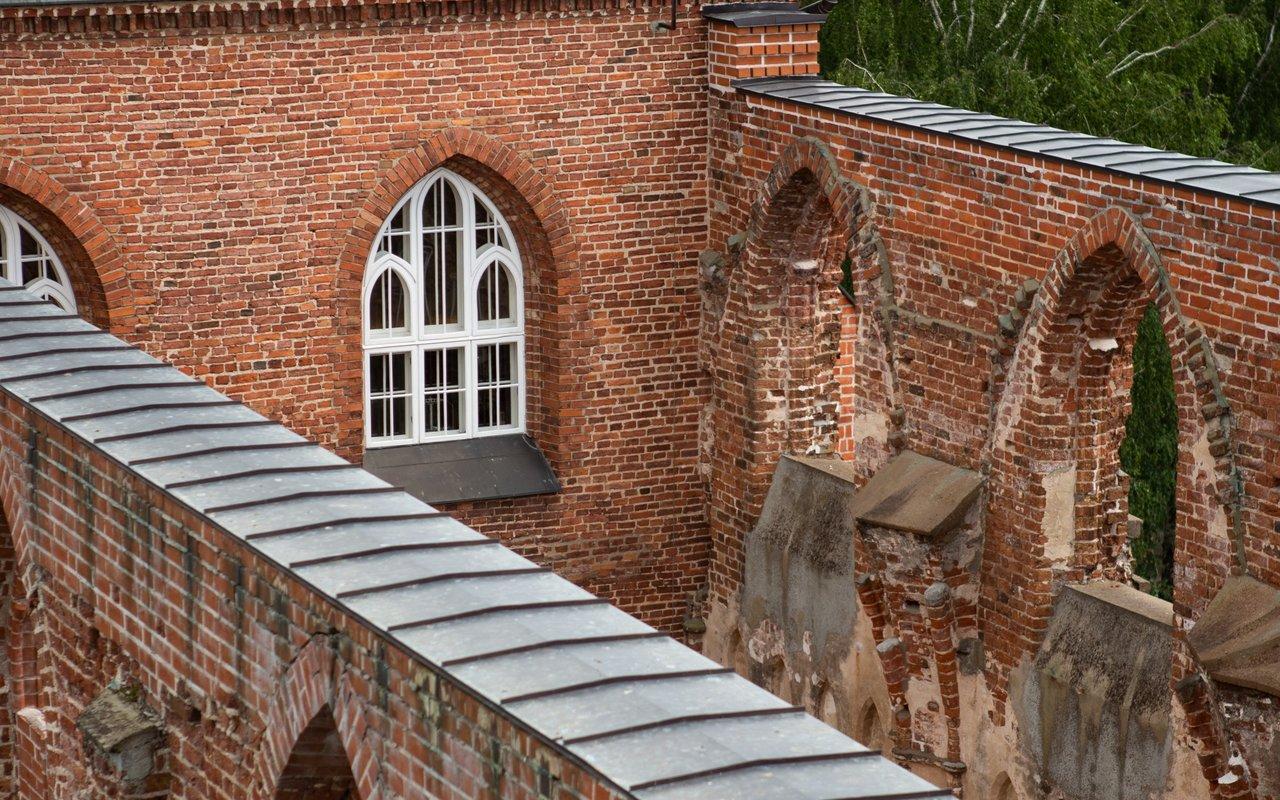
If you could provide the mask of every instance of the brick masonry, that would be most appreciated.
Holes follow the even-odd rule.
[[[1238,570],[1280,586],[1280,243],[1277,210],[735,91],[733,80],[816,72],[816,24],[747,28],[703,21],[685,8],[676,31],[655,31],[666,7],[554,1],[518,8],[491,3],[296,4],[0,9],[0,201],[30,218],[51,239],[76,280],[86,316],[345,456],[360,457],[359,283],[372,235],[401,193],[443,163],[479,183],[513,223],[529,267],[530,424],[566,489],[557,497],[487,502],[450,509],[480,529],[670,631],[707,615],[708,653],[740,667],[752,632],[735,630],[744,536],[752,528],[779,453],[838,453],[864,478],[906,447],[988,477],[973,530],[981,543],[978,574],[947,574],[949,600],[905,643],[887,629],[908,591],[862,582],[858,623],[874,665],[860,669],[846,706],[827,715],[859,736],[869,707],[912,756],[969,796],[1049,797],[1019,748],[1013,685],[1039,645],[1058,589],[1067,581],[1126,577],[1124,483],[1115,462],[1134,320],[1147,302],[1157,302],[1174,352],[1182,446],[1175,607],[1180,632]],[[266,785],[262,776],[304,762],[275,745],[269,767],[246,766],[253,731],[226,707],[303,736],[312,752],[340,744],[366,782],[372,759],[403,761],[402,743],[354,757],[351,730],[390,730],[399,706],[355,723],[349,697],[368,697],[380,658],[408,697],[414,678],[392,655],[290,594],[270,565],[246,564],[243,580],[195,523],[9,408],[7,459],[24,460],[35,429],[34,466],[7,465],[17,576],[10,583],[12,696],[64,690],[75,708],[106,678],[125,676],[166,722],[189,726],[191,744],[164,754],[165,765],[208,764],[211,786]],[[1198,684],[1195,660],[1178,635],[1171,691],[1178,752],[1194,762],[1170,797],[1278,796],[1274,708],[1256,693]],[[163,621],[165,641],[145,641],[109,581],[152,550],[168,587],[197,575],[221,588],[205,603],[208,627],[175,609]],[[3,723],[32,797],[99,785],[85,758],[59,769],[30,769],[39,753],[81,751],[65,720],[23,700]],[[254,649],[242,661],[201,654],[241,652],[204,628],[220,631],[214,599],[237,587]],[[64,515],[95,508],[120,531],[93,543],[78,540]],[[200,685],[189,686],[146,654],[162,646],[200,661]],[[956,674],[950,640],[981,640],[985,658],[978,674]],[[509,774],[532,787],[539,757],[527,742],[515,746]],[[486,781],[483,757],[458,776],[460,797]],[[837,289],[841,261],[851,259],[855,280],[852,304]],[[244,686],[298,685],[276,702]],[[323,642],[302,637],[317,619],[339,631]],[[26,539],[27,514],[58,530]],[[63,483],[17,477],[56,468]],[[1080,343],[1117,339],[1110,357]],[[521,741],[515,731],[494,733],[497,741]]]
[[[0,746],[7,755],[0,793],[27,798],[84,797],[185,798],[418,797],[608,798],[620,795],[442,675],[427,669],[299,580],[60,427],[6,396],[0,416],[0,496],[8,524],[3,537],[7,580],[4,611],[8,639],[5,713],[0,716]],[[157,719],[166,733],[145,783],[129,783],[81,735],[75,722],[89,701],[108,685],[118,686]]]
[[[895,752],[935,779],[984,798],[1010,778],[1017,797],[1055,797],[1020,750],[1014,692],[1041,640],[1059,588],[1068,581],[1128,577],[1125,538],[1127,483],[1117,465],[1131,371],[1127,357],[1138,318],[1149,302],[1159,307],[1174,356],[1180,435],[1174,682],[1200,674],[1179,633],[1202,612],[1227,575],[1241,570],[1280,585],[1275,529],[1280,498],[1268,456],[1275,454],[1276,348],[1280,341],[1280,246],[1275,209],[1171,187],[726,88],[732,73],[711,79],[711,249],[724,255],[721,286],[711,289],[703,359],[714,367],[704,454],[712,479],[709,521],[713,543],[707,650],[728,663],[744,657],[732,650],[753,635],[736,624],[743,541],[760,509],[774,462],[782,452],[837,452],[867,476],[904,447],[986,474],[977,574],[950,572],[930,554],[912,585],[879,588],[863,599],[868,646],[899,655],[902,644],[884,629],[880,593],[918,609],[931,582],[941,578],[955,595],[946,626],[931,614],[932,636],[908,638],[907,688],[893,658],[842,679],[854,688],[831,722],[856,732],[855,712],[870,700],[914,715]],[[1274,703],[1263,695],[1232,690],[1229,697],[1173,709],[1176,722],[1173,797],[1277,796]],[[964,703],[958,705],[953,647],[958,640],[982,641],[986,667],[974,678],[961,677]],[[838,301],[835,266],[848,255],[854,268],[856,305]],[[834,442],[814,420],[838,407],[840,435]],[[839,327],[840,346],[810,343]],[[952,768],[959,730],[963,768]],[[1087,344],[1115,337],[1114,351]],[[1222,723],[1214,729],[1200,721],[1208,712]]]
[[[7,112],[0,126],[0,197],[46,230],[73,272],[91,319],[348,458],[362,455],[359,284],[375,230],[400,195],[434,167],[444,163],[474,179],[502,206],[530,266],[528,314],[531,428],[565,488],[560,495],[452,508],[465,520],[669,630],[678,630],[706,570],[708,546],[696,473],[698,401],[707,384],[694,359],[697,335],[696,256],[705,245],[706,27],[686,11],[674,33],[651,29],[668,7],[609,3],[510,7],[496,4],[283,4],[249,10],[101,7],[0,10],[0,92]]]

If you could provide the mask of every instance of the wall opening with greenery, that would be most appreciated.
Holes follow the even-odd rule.
[[[820,35],[823,76],[843,83],[1196,155],[1280,171],[1280,0],[857,0],[838,0]],[[1177,443],[1177,421],[1169,350],[1157,315],[1150,309],[1141,323],[1134,351],[1133,404],[1120,461],[1131,479],[1130,512],[1142,519],[1144,534],[1132,544],[1136,572],[1152,582],[1151,592],[1168,599],[1172,593]]]
[[[1151,583],[1151,593],[1172,600],[1174,546],[1176,531],[1175,487],[1178,450],[1178,425],[1170,351],[1156,307],[1148,308],[1139,326],[1133,353],[1134,365],[1131,393],[1132,408],[1126,422],[1125,438],[1120,449],[1121,468],[1130,476],[1129,512],[1142,520],[1142,534],[1131,543],[1134,571]]]

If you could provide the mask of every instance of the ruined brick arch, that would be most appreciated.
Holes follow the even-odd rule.
[[[1191,453],[1207,428],[1200,411],[1206,399],[1194,373],[1194,355],[1203,348],[1200,332],[1183,318],[1175,291],[1158,254],[1137,221],[1125,211],[1112,207],[1089,220],[1064,246],[1047,271],[1016,350],[1006,386],[996,409],[995,430],[986,458],[992,477],[988,493],[988,532],[984,548],[984,622],[990,636],[1013,647],[991,654],[1005,667],[1036,646],[1058,583],[1094,578],[1127,579],[1123,562],[1128,483],[1118,468],[1132,374],[1132,347],[1139,321],[1150,303],[1158,308],[1172,356],[1180,446],[1177,486],[1178,534],[1202,543],[1210,539],[1209,520],[1222,506],[1214,499],[1217,468],[1196,463]],[[1009,624],[1009,602],[1025,604],[1020,618],[1034,622]],[[1186,554],[1180,545],[1174,559],[1181,564]],[[1180,598],[1175,567],[1175,603]]]
[[[587,299],[577,283],[581,256],[568,213],[547,176],[510,145],[475,130],[448,128],[437,132],[417,147],[401,156],[375,181],[373,189],[356,211],[354,224],[346,236],[338,266],[336,318],[343,344],[338,356],[341,392],[356,401],[339,425],[339,453],[354,455],[362,451],[361,406],[362,364],[361,329],[361,287],[367,259],[381,225],[407,191],[434,170],[443,166],[470,180],[495,203],[515,235],[525,271],[526,367],[528,383],[528,430],[558,471],[568,468],[569,458],[559,424],[559,411],[569,384],[569,327],[587,319]]]
[[[257,757],[256,782],[259,787],[258,800],[294,799],[303,795],[290,794],[285,784],[316,765],[303,763],[296,757],[301,746],[306,746],[316,731],[337,733],[343,753],[325,753],[327,761],[314,771],[318,777],[332,776],[348,769],[351,775],[349,800],[372,800],[377,796],[375,760],[365,739],[366,724],[359,700],[354,698],[347,676],[338,671],[339,662],[329,637],[317,634],[301,649],[280,678],[266,718]]]
[[[741,541],[758,516],[776,460],[785,452],[834,453],[838,434],[839,396],[835,366],[840,351],[841,307],[847,302],[838,289],[845,257],[853,258],[855,273],[863,274],[873,237],[867,191],[843,175],[830,149],[818,139],[805,136],[787,146],[762,185],[745,234],[742,250],[726,270],[724,309],[715,325],[712,355],[712,526],[717,564],[714,585],[735,586],[740,573]]]
[[[67,270],[75,290],[81,314],[92,323],[118,334],[129,334],[137,324],[137,299],[121,252],[93,209],[51,177],[16,159],[0,154],[0,203],[12,209],[33,225],[49,242]]]
[[[47,796],[45,745],[43,740],[44,712],[49,700],[38,679],[41,672],[38,628],[42,611],[39,596],[28,583],[25,567],[30,563],[22,554],[17,520],[22,520],[19,489],[11,476],[13,470],[0,468],[0,618],[0,678],[5,689],[4,701],[0,703],[0,797],[27,800]]]

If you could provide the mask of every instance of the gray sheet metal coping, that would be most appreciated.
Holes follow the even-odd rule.
[[[522,433],[451,441],[370,449],[364,453],[364,468],[375,475],[400,486],[416,497],[430,504],[517,497],[558,493],[561,486],[546,458],[531,438]]]
[[[222,402],[217,392],[78,320],[63,319],[51,306],[18,302],[10,284],[0,286],[0,389],[57,423],[252,548],[415,659],[438,670],[590,772],[639,800],[761,798],[940,798],[950,796],[665,635],[396,488],[241,406]],[[55,320],[58,330],[80,333],[64,351],[33,354],[29,340],[3,335],[27,329],[32,342]],[[23,322],[3,314],[22,310]]]
[[[736,90],[749,94],[886,122],[1004,148],[1062,163],[1076,164],[1116,174],[1271,207],[1280,207],[1280,174],[1240,165],[1192,156],[990,115],[843,85],[810,76],[793,77],[744,79],[733,83]]]
[[[703,6],[701,12],[704,18],[742,28],[753,27],[805,24],[821,24],[827,19],[827,13],[814,13],[802,10],[796,4],[777,2],[762,2],[760,3],[734,3]]]

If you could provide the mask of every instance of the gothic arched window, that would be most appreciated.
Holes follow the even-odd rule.
[[[4,206],[0,206],[0,273],[6,280],[23,285],[32,293],[55,304],[68,312],[76,312],[76,303],[68,275],[53,250],[43,236],[21,216]]]
[[[512,234],[492,202],[473,184],[448,170],[438,169],[407,193],[384,223],[367,263],[364,285],[365,418],[366,444],[380,446],[524,431],[524,350],[522,268]]]

